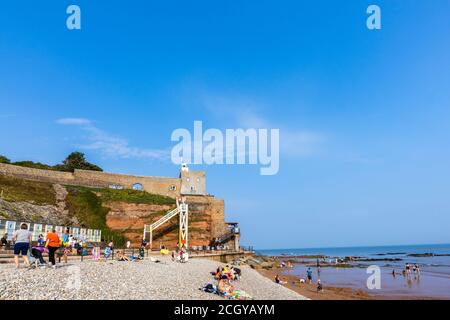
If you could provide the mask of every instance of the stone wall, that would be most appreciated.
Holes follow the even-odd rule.
[[[12,165],[0,163],[0,174],[26,179],[45,182],[66,184],[70,184],[74,182],[74,177],[72,173],[68,172],[63,172],[30,168]]]
[[[177,178],[155,177],[147,177],[127,175],[85,170],[77,170],[73,173],[69,172],[63,172],[30,168],[0,163],[0,174],[31,180],[69,185],[76,185],[92,187],[107,188],[113,186],[119,186],[128,189],[132,189],[135,184],[141,184],[144,190],[151,193],[169,196],[174,198],[180,195],[181,185],[181,179]]]
[[[113,185],[119,185],[126,189],[133,189],[134,184],[140,184],[146,192],[163,195],[172,197],[176,197],[180,195],[180,179],[176,178],[158,177],[147,177],[126,175],[92,171],[82,170],[75,170],[74,174],[74,179],[77,183],[85,185],[101,187],[107,188]]]
[[[181,171],[180,177],[181,181],[181,194],[186,195],[206,195],[206,179],[204,171]]]

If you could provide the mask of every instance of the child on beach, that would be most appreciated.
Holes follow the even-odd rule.
[[[31,256],[37,260],[40,264],[44,266],[46,265],[43,255],[44,252],[48,252],[47,248],[37,245],[39,246],[36,246],[32,247],[31,254]]]
[[[71,252],[72,251],[70,246],[66,245],[63,250],[63,257],[64,263],[66,263],[67,265],[68,256]]]
[[[106,261],[110,256],[111,254],[111,248],[108,246],[106,246],[104,252],[104,256]]]
[[[310,267],[309,267],[307,271],[307,275],[308,283],[311,284],[312,282],[312,271]]]
[[[92,259],[95,261],[99,261],[100,259],[100,247],[93,247],[92,252]]]
[[[38,246],[42,246],[40,247],[44,246],[45,242],[44,236],[41,234],[40,233],[37,241],[38,242]]]
[[[320,278],[317,283],[317,291],[318,293],[323,291],[323,289],[322,284]]]

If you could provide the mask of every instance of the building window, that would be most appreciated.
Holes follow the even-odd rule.
[[[132,190],[137,190],[142,191],[144,189],[142,184],[138,183],[134,183],[136,184],[133,184],[132,188],[134,189]]]
[[[188,178],[187,176],[186,181],[189,182],[190,180],[189,176]]]
[[[195,180],[198,182],[200,182],[200,179],[198,178]]]
[[[123,188],[123,186],[122,185],[114,184],[113,185],[109,185],[109,188],[112,189],[122,190]]]
[[[191,192],[195,192],[196,191],[195,186],[191,186],[190,188]]]
[[[176,189],[177,189],[175,185],[170,185],[169,188],[170,191],[176,191]]]

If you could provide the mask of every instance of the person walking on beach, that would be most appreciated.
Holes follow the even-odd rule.
[[[14,261],[17,269],[19,266],[19,255],[21,254],[23,258],[26,265],[29,266],[30,264],[28,257],[28,251],[30,247],[30,244],[32,240],[32,233],[28,229],[28,225],[22,222],[20,229],[14,232],[13,236],[14,248]]]
[[[59,249],[60,245],[60,240],[58,235],[54,227],[47,235],[47,239],[45,247],[47,247],[49,252],[48,254],[49,256],[49,261],[52,265],[53,268],[56,269],[55,252]]]
[[[307,274],[308,283],[311,284],[312,282],[312,271],[310,267],[308,267]]]

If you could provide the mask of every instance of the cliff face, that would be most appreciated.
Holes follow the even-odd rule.
[[[105,240],[111,239],[123,241],[126,237],[134,245],[138,245],[142,239],[144,224],[150,224],[155,222],[176,206],[173,198],[166,197],[133,190],[116,190],[69,186],[0,175],[0,219],[5,219],[28,222],[32,222],[55,225],[80,226],[102,230]],[[189,208],[189,246],[209,245],[215,238],[219,237],[225,232],[226,226],[224,220],[224,202],[211,196],[198,195],[186,197]],[[170,248],[175,248],[179,235],[179,219],[178,215],[153,232],[153,246],[165,245]]]
[[[124,235],[134,244],[138,244],[142,240],[144,224],[151,224],[155,222],[176,206],[164,205],[136,204],[120,202],[110,202],[103,205],[110,209],[106,218],[108,227],[112,230],[120,232]],[[187,202],[189,206],[189,246],[209,245],[214,238],[219,237],[225,232],[225,227],[223,209],[223,201],[214,198],[209,196],[192,196],[187,198]],[[177,215],[158,229],[153,232],[153,246],[156,247],[163,245],[170,248],[174,248],[179,240],[179,219]]]
[[[0,199],[0,219],[30,222],[38,222],[43,224],[58,225],[80,225],[80,221],[75,217],[71,217],[55,205],[38,205],[26,202],[11,202]]]

